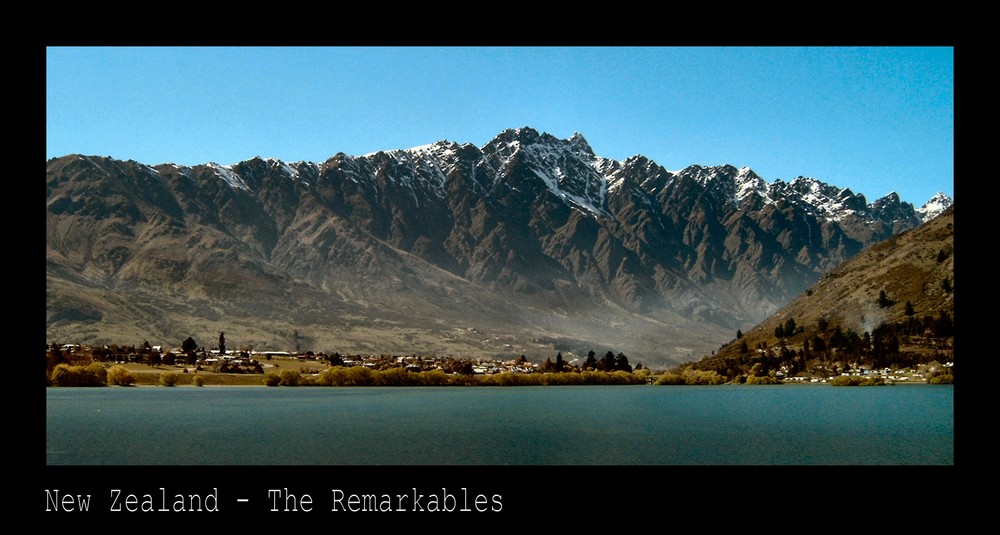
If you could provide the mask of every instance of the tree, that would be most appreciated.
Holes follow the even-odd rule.
[[[555,365],[555,372],[564,372],[565,364],[560,351],[556,356]]]
[[[302,382],[302,378],[300,373],[296,370],[285,369],[281,371],[280,376],[280,385],[285,386],[299,386]]]
[[[584,369],[596,370],[598,366],[598,363],[596,359],[596,355],[594,351],[590,350],[585,361],[584,365]]]
[[[934,322],[934,327],[933,329],[935,336],[945,338],[953,336],[954,330],[954,322],[950,315],[946,311],[941,311],[938,317]]]
[[[794,319],[790,317],[786,321],[784,325],[784,333],[785,337],[792,337],[795,333],[796,327],[796,323]]]
[[[904,312],[906,316],[910,317],[914,316],[915,312],[914,308],[911,302],[910,301],[906,301],[905,306],[905,312]]]
[[[741,339],[743,335],[742,331],[738,329],[736,333],[736,339]]]
[[[175,386],[179,379],[178,375],[174,373],[169,372],[165,372],[160,375],[159,380],[160,384],[164,386],[171,387]]]
[[[632,368],[629,364],[627,358],[623,353],[619,353],[615,358],[614,365],[614,369],[629,372],[633,372]]]
[[[224,332],[220,332],[218,344],[219,351],[220,355],[225,355],[226,353],[226,346],[225,341]]]
[[[615,356],[612,351],[608,351],[605,355],[597,364],[597,369],[604,371],[613,371],[615,368]]]
[[[136,382],[136,378],[130,374],[130,372],[124,366],[116,365],[108,369],[107,374],[107,379],[110,384],[121,386],[130,386]]]
[[[182,350],[185,354],[193,354],[197,350],[198,346],[191,336],[183,341],[181,346]]]

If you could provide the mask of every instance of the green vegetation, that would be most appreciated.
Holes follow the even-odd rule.
[[[95,363],[85,366],[81,366],[65,364],[59,364],[54,367],[50,379],[52,384],[56,386],[106,386],[107,382],[107,372],[102,364]]]
[[[281,380],[280,375],[273,373],[269,373],[264,376],[264,384],[271,387],[280,385]]]
[[[109,384],[120,386],[130,386],[135,384],[136,378],[124,366],[116,365],[107,370],[107,380]]]
[[[913,302],[901,300],[899,320],[882,322],[869,331],[859,332],[821,316],[811,325],[802,325],[791,317],[785,319],[771,330],[757,329],[722,346],[717,353],[692,363],[685,364],[669,373],[676,375],[688,369],[717,372],[727,382],[754,384],[772,384],[789,380],[831,379],[845,374],[882,377],[883,382],[894,382],[898,375],[906,375],[902,380],[924,381],[919,368],[930,367],[936,361],[944,362],[953,360],[954,321],[948,312],[940,311],[934,315],[922,314]],[[660,380],[660,384],[690,384],[685,380],[666,373]],[[880,295],[879,300],[889,307],[893,304],[886,295]],[[896,370],[912,370],[903,374]]]
[[[286,386],[542,386],[571,385],[624,385],[645,384],[645,374],[635,374],[618,370],[610,372],[600,371],[585,371],[577,373],[519,373],[507,372],[483,375],[461,374],[449,374],[441,370],[411,372],[399,367],[382,370],[374,370],[361,366],[328,368],[314,377],[300,377],[300,381]]]
[[[299,371],[295,370],[286,369],[281,371],[279,375],[280,379],[279,385],[283,386],[297,386],[302,383],[302,377]]]
[[[928,380],[928,383],[937,385],[940,384],[954,384],[954,378],[953,374],[944,374],[942,375],[934,376]]]
[[[718,385],[726,382],[724,377],[714,370],[700,370],[688,368],[679,373],[673,372],[668,372],[661,374],[655,383],[657,385]]]
[[[892,383],[886,383],[884,379],[880,377],[848,376],[842,375],[834,378],[829,384],[836,386],[883,386]]]
[[[774,376],[766,375],[762,376],[747,376],[742,384],[753,385],[759,385],[782,384],[783,381]]]
[[[947,357],[949,353],[939,351],[917,357],[902,350],[903,344],[919,336],[943,347],[943,336],[952,336],[953,324],[948,314],[920,317],[915,310],[903,322],[880,324],[873,332],[860,335],[822,318],[815,326],[800,325],[793,317],[780,322],[780,340],[763,340],[744,334],[710,357],[666,371],[653,372],[638,362],[633,368],[624,354],[608,351],[599,359],[594,351],[587,352],[585,360],[566,360],[562,352],[540,364],[533,364],[523,355],[513,360],[439,358],[427,355],[342,355],[338,352],[266,355],[268,371],[243,348],[226,359],[216,359],[188,337],[178,349],[160,354],[161,348],[145,342],[136,346],[114,346],[94,347],[51,344],[47,349],[47,384],[55,386],[153,385],[176,386],[232,385],[303,386],[497,386],[622,385],[652,384],[661,385],[780,384],[791,379],[800,382],[827,382],[827,378],[863,376],[859,379],[837,379],[837,384],[873,384],[898,381],[953,383],[950,358],[940,358],[944,366],[934,361],[934,356]],[[889,366],[913,368],[900,377],[889,372]],[[220,346],[225,343],[220,332]]]
[[[160,375],[159,381],[162,386],[172,387],[176,385],[179,379],[178,375],[175,373],[169,372],[165,372]]]
[[[946,385],[954,384],[954,376],[951,368],[943,368],[934,363],[929,374],[928,383],[931,384],[948,384]]]

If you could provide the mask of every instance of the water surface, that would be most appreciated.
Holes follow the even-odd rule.
[[[656,387],[636,386],[447,387],[223,387],[47,388],[46,458],[51,465],[467,465],[954,465],[954,391],[952,386],[902,385],[883,387],[842,387],[793,385]]]

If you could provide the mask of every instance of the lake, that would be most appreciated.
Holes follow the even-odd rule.
[[[46,388],[46,463],[52,465],[546,465],[954,465],[954,390],[952,386],[902,385],[879,387],[835,387],[822,385],[723,386],[638,386],[442,387],[220,387]]]

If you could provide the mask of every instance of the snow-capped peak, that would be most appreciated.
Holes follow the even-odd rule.
[[[776,199],[781,198],[807,206],[812,213],[837,221],[851,215],[867,216],[867,202],[864,196],[860,194],[855,194],[849,189],[832,186],[815,178],[799,176],[787,183],[779,179],[772,183],[768,189],[771,198]]]
[[[756,193],[762,197],[766,203],[770,201],[767,191],[767,183],[747,166],[743,166],[738,171],[735,181],[736,188],[735,195],[737,203]]]
[[[294,179],[299,179],[299,171],[287,163],[283,161],[273,157],[270,157],[263,160],[271,166],[271,167],[281,169]]]
[[[928,201],[916,210],[922,221],[926,222],[938,216],[953,204],[953,200],[947,195],[942,192],[938,192]]]
[[[594,157],[595,154],[587,141],[582,134],[578,132],[575,132],[571,137],[567,139],[569,146],[573,149],[575,153]]]

